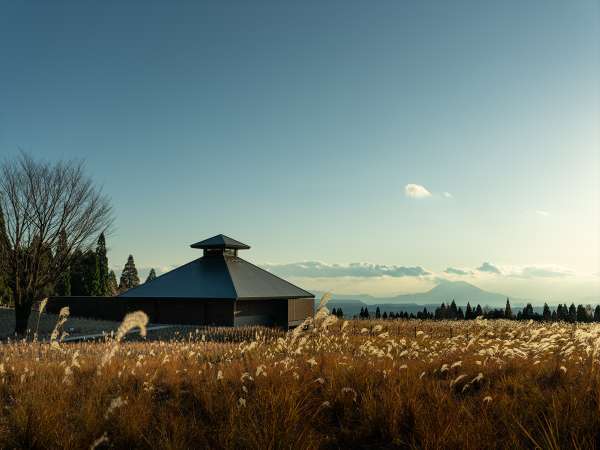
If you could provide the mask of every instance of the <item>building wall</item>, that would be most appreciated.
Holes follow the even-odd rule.
[[[150,323],[231,326],[234,324],[233,315],[234,301],[225,299],[211,300],[200,299],[148,298],[91,297],[51,297],[46,307],[46,311],[57,314],[63,306],[69,306],[71,316],[104,320],[121,321],[127,313],[140,310],[144,311],[149,317]]]
[[[293,327],[298,325],[304,321],[308,317],[312,317],[314,314],[314,298],[303,298],[299,299],[288,299],[288,326]]]
[[[236,301],[235,310],[235,326],[252,325],[278,326],[287,328],[288,324],[286,319],[287,315],[288,299],[273,300],[263,299],[265,300],[256,299],[252,300],[240,300]]]
[[[204,325],[233,326],[255,325],[276,326],[285,328],[297,326],[308,317],[314,315],[314,298],[300,299],[229,300],[223,299],[214,300],[179,298],[93,297],[51,297],[46,307],[47,312],[58,313],[62,307],[69,306],[71,316],[120,322],[128,312],[142,310],[148,315],[151,323]]]

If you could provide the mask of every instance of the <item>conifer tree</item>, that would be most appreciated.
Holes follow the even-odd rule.
[[[550,321],[552,315],[549,307],[547,303],[544,303],[543,314],[543,320],[546,321]]]
[[[107,295],[108,289],[108,284],[109,280],[108,277],[109,273],[107,253],[105,237],[104,233],[101,233],[98,239],[97,243],[96,252],[96,256],[98,268],[97,272],[98,272],[97,276],[98,280],[97,285],[97,289],[94,295],[103,296]]]
[[[376,307],[375,317],[376,319],[380,319],[381,318],[381,314],[379,306]]]
[[[576,322],[577,320],[577,309],[574,304],[575,303],[572,303],[569,308],[568,311],[568,320],[571,322]]]
[[[92,296],[97,295],[99,288],[99,268],[95,251],[90,250],[83,252],[78,250],[73,253],[70,266],[70,285],[71,295],[76,296]]]
[[[83,264],[84,266],[84,282],[86,293],[83,295],[90,296],[94,296],[99,295],[100,289],[100,273],[99,262],[96,253],[91,250],[84,252]]]
[[[107,293],[104,295],[111,296],[116,296],[118,293],[118,286],[116,276],[114,271],[110,270],[108,277],[107,289]]]
[[[583,305],[579,304],[577,307],[576,313],[577,321],[580,322],[587,322],[587,313],[585,308]]]
[[[3,211],[0,204],[0,255],[5,257],[7,253],[9,248],[9,244],[8,237],[6,231],[5,219]]]
[[[71,269],[70,264],[66,264],[61,274],[57,280],[55,288],[55,294],[59,296],[71,296]],[[59,240],[57,246],[57,256],[62,260],[66,259],[68,251],[68,245],[66,232],[63,228],[59,235]]]
[[[332,315],[337,316],[337,311],[335,307],[334,307],[331,312]],[[148,282],[148,280],[145,281]]]
[[[7,262],[9,257],[9,242],[6,230],[4,214],[0,205],[0,304],[9,305],[12,303],[12,292],[9,283],[9,267]]]
[[[556,319],[559,321],[563,321],[565,317],[564,316],[563,306],[560,303],[557,307],[556,312]]]
[[[593,317],[593,321],[596,322],[600,322],[600,305],[597,305],[595,309],[594,310]]]
[[[454,299],[453,299],[450,305],[448,312],[448,318],[451,319],[456,319],[458,315],[457,307]]]
[[[534,318],[534,314],[533,307],[531,304],[532,303],[527,303],[527,304],[523,310],[522,317],[525,320],[529,320]]]
[[[442,319],[446,319],[447,317],[447,310],[446,306],[444,302],[443,301],[439,309],[439,318]]]
[[[506,300],[506,304],[505,308],[504,317],[507,319],[512,319],[513,316],[511,307],[510,302],[508,297]]]
[[[152,281],[157,278],[156,273],[154,268],[151,268],[151,269],[146,279],[145,283]]]
[[[76,296],[81,296],[85,295],[84,278],[84,270],[82,261],[83,259],[83,254],[78,248],[75,252],[74,250],[71,260],[69,276],[70,274],[70,280],[69,282],[71,291],[71,295]]]
[[[483,311],[480,305],[478,303],[475,312],[475,317],[479,317],[483,315]]]
[[[473,317],[473,312],[471,307],[470,302],[468,302],[466,307],[465,314],[465,319],[467,320],[471,320]]]
[[[123,293],[128,290],[139,285],[139,278],[137,270],[135,264],[133,256],[129,255],[128,259],[125,265],[121,275],[119,286],[119,292]]]
[[[387,312],[384,311],[383,316],[382,314],[382,319],[387,319],[388,317]]]

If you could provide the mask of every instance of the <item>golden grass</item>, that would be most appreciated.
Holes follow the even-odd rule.
[[[65,325],[65,331],[72,335],[98,333],[116,331],[120,324],[116,322],[77,318],[71,317]],[[29,319],[28,330],[31,338],[37,330],[39,339],[49,339],[49,338],[57,323],[59,315],[55,314],[44,313],[39,315],[37,311],[32,311]],[[15,312],[13,308],[0,307],[0,339],[14,338],[15,322]]]
[[[0,347],[0,448],[103,448],[309,448],[543,448],[596,448],[600,435],[600,378],[598,374],[600,325],[545,324],[502,321],[423,322],[419,321],[338,321],[321,313],[310,330],[290,334],[278,340],[260,338],[240,343],[217,343],[204,340],[199,332],[171,341],[63,344],[14,342]]]

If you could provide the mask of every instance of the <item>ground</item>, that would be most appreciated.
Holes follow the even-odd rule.
[[[175,449],[198,448],[461,448],[595,448],[600,442],[599,324],[533,323],[509,321],[340,321],[321,310],[312,324],[277,338],[266,329],[255,329],[251,339],[239,328],[222,331],[237,342],[214,342],[200,331],[166,341],[125,342],[109,339],[99,342],[61,343],[15,341],[0,346],[0,424],[0,448],[154,448]]]
[[[87,319],[70,318],[64,329],[71,334],[75,335],[80,334],[88,334],[114,331],[119,327],[119,322],[100,321]],[[58,316],[54,314],[48,314],[44,313],[40,315],[34,310],[29,318],[29,329],[31,333],[37,332],[40,337],[49,336],[53,330],[58,320]],[[0,339],[5,339],[13,335],[15,326],[14,310],[9,308],[0,308]]]
[[[157,339],[164,340],[173,339],[188,335],[201,333],[216,341],[226,340],[230,336],[226,329],[214,327],[200,327],[188,325],[167,325],[150,323],[147,327],[148,331],[147,340],[153,340]],[[115,322],[81,318],[69,317],[61,330],[65,332],[64,339],[69,342],[84,336],[94,336],[104,334],[109,335],[117,331],[121,322]],[[29,318],[28,335],[29,340],[37,335],[37,340],[48,341],[59,319],[58,315],[44,313],[40,314],[34,310]],[[0,307],[0,342],[15,338],[14,331],[15,326],[14,309]],[[247,338],[253,335],[253,327],[245,328],[246,334],[242,337]],[[129,341],[137,336],[137,330],[133,330],[128,337]],[[275,335],[282,334],[277,330],[269,330],[268,332]]]

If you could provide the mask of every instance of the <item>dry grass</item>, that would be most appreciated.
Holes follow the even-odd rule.
[[[65,330],[74,335],[79,334],[84,334],[99,333],[103,331],[109,332],[117,330],[119,323],[115,322],[76,318],[70,318],[65,326]],[[58,319],[58,315],[44,313],[39,316],[37,311],[33,311],[29,319],[28,327],[32,336],[37,329],[40,338],[48,338],[52,332]],[[10,308],[0,307],[0,339],[5,339],[10,337],[14,337],[15,321],[15,314],[14,309]]]
[[[179,340],[123,343],[108,342],[51,345],[46,343],[14,342],[0,347],[0,448],[88,448],[96,441],[99,448],[372,448],[596,448],[600,431],[600,386],[599,367],[600,325],[539,324],[508,321],[425,322],[417,321],[377,322],[341,322],[321,312],[312,330],[290,334],[276,341],[260,338],[238,344],[209,342],[195,333]]]
[[[221,342],[237,342],[252,339],[258,330],[272,339],[283,335],[282,331],[275,329],[266,329],[262,327],[255,327],[249,326],[241,328],[213,327],[200,327],[189,325],[172,325],[148,324],[149,327],[159,326],[164,328],[148,330],[147,340],[179,340],[204,335],[206,339]],[[73,338],[85,335],[105,334],[109,337],[116,333],[121,323],[117,322],[73,317],[69,317],[62,329],[66,336]],[[57,323],[59,315],[44,313],[40,315],[35,311],[30,315],[27,339],[32,340],[49,341]],[[0,307],[0,341],[15,340],[14,327],[14,309]],[[127,341],[136,338],[136,334],[126,337]]]

